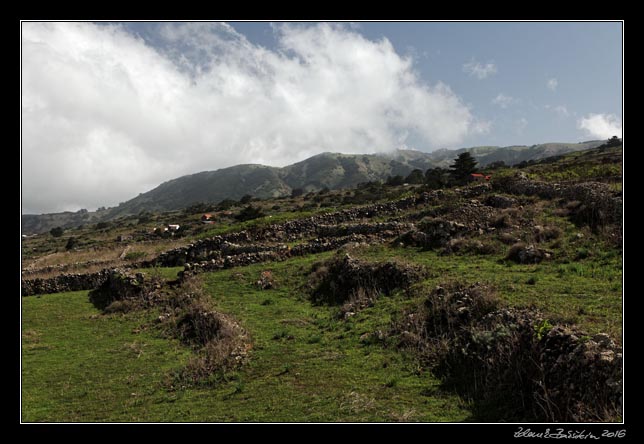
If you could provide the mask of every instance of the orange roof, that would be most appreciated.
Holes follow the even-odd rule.
[[[484,177],[484,175],[480,173],[472,173],[471,176],[476,177]]]

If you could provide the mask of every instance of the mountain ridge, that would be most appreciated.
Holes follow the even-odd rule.
[[[468,151],[474,156],[482,167],[493,162],[502,161],[509,165],[597,147],[606,141],[590,141],[575,143],[549,143],[529,146],[519,145],[505,147],[481,146],[451,150],[441,149],[429,153],[406,149],[398,149],[387,153],[367,154],[349,154],[324,152],[284,167],[274,167],[258,164],[242,164],[215,170],[198,172],[166,181],[154,188],[114,207],[94,212],[83,211],[42,214],[38,215],[26,214],[22,216],[22,232],[29,234],[46,232],[55,226],[66,228],[83,224],[110,220],[147,211],[157,212],[179,210],[192,204],[204,202],[217,203],[225,199],[239,199],[246,194],[261,198],[271,198],[289,195],[293,189],[301,189],[305,192],[317,191],[323,188],[338,189],[355,187],[358,183],[379,180],[384,181],[388,176],[407,175],[414,169],[425,170],[436,167],[447,168],[459,154]]]

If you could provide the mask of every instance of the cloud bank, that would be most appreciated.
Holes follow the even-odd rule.
[[[487,132],[490,126],[477,120],[459,97],[445,83],[428,84],[419,78],[410,58],[399,55],[388,40],[370,41],[348,26],[323,24],[274,26],[277,49],[268,49],[252,43],[227,24],[185,23],[157,24],[153,39],[144,39],[123,26],[85,23],[22,23],[22,183],[23,213],[46,212],[113,206],[170,179],[185,174],[243,163],[288,164],[321,152],[369,153],[390,150],[403,144],[413,134],[432,148],[458,146],[468,135]],[[491,73],[489,65],[473,70],[478,77]]]
[[[613,136],[622,137],[622,122],[615,114],[590,114],[578,120],[578,128],[583,129],[589,136],[601,139],[607,139]]]

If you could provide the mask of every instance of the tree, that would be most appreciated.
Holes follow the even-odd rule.
[[[247,204],[251,202],[252,198],[252,196],[248,194],[245,195],[241,197],[240,202],[242,204]]]
[[[304,194],[304,190],[301,188],[294,188],[293,190],[292,188],[291,197],[293,198],[301,196]]]
[[[404,181],[407,183],[412,184],[422,184],[424,181],[424,176],[422,170],[418,169],[414,169],[405,179]]]
[[[69,237],[69,238],[65,247],[67,251],[72,250],[78,243],[78,239],[75,237],[73,236]]]
[[[438,167],[428,169],[425,174],[425,183],[428,188],[433,189],[439,189],[444,187],[449,184],[449,171],[443,168]]]
[[[493,163],[488,164],[487,168],[490,169],[497,169],[502,168],[506,166],[506,163],[502,160],[498,160],[500,161],[491,162]]]
[[[476,159],[468,152],[464,152],[458,156],[455,160],[454,164],[450,165],[451,170],[450,174],[454,180],[458,183],[464,183],[468,179],[469,175],[475,172],[477,163]]]
[[[223,200],[216,207],[218,211],[224,211],[228,210],[237,204],[237,202],[231,199],[227,198]]]
[[[404,181],[404,179],[401,175],[398,175],[394,176],[390,176],[387,178],[386,185],[390,186],[394,186],[403,185]]]
[[[522,161],[514,165],[515,168],[521,169],[525,168],[529,165],[527,161],[525,160]]]
[[[50,234],[54,237],[60,237],[63,235],[64,231],[62,227],[55,227],[50,230]]]
[[[617,135],[613,136],[609,139],[608,140],[605,145],[609,147],[616,146],[620,145],[622,143],[620,137],[619,139]]]
[[[245,221],[259,218],[265,216],[261,209],[253,207],[251,204],[240,211],[241,212],[234,217],[241,222]]]

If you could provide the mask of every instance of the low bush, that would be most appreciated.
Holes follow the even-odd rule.
[[[364,300],[376,297],[380,294],[389,294],[396,289],[408,289],[412,283],[420,279],[424,272],[418,267],[394,261],[382,263],[372,263],[355,260],[345,253],[344,257],[338,255],[326,262],[315,264],[309,276],[308,287],[313,301],[320,304],[341,305],[353,298]]]
[[[457,283],[438,287],[428,295],[424,303],[406,314],[393,330],[399,337],[398,346],[414,352],[421,362],[430,366],[434,373],[463,396],[474,401],[476,410],[481,419],[501,417],[505,420],[565,422],[616,421],[621,417],[622,377],[621,349],[606,335],[600,334],[591,338],[576,329],[552,324],[534,309],[503,308],[490,287],[479,284],[467,285]]]

